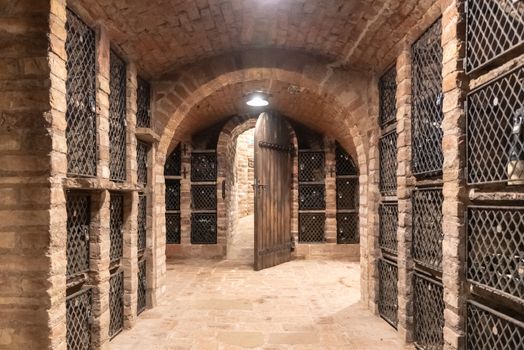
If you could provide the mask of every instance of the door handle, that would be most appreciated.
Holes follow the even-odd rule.
[[[255,193],[255,196],[260,190],[265,191],[267,189],[267,185],[261,184],[260,185],[258,179],[255,179],[254,184],[252,184],[253,189]]]

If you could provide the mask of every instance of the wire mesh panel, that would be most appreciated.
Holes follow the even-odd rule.
[[[90,213],[90,198],[88,194],[77,192],[68,192],[66,201],[67,221],[67,276],[71,277],[89,270],[89,240],[91,216]]]
[[[468,301],[467,310],[467,350],[487,349],[500,350],[507,350],[522,349],[524,345],[524,323],[506,315],[473,301]]]
[[[397,110],[396,103],[396,95],[397,87],[396,78],[397,76],[396,67],[392,67],[381,77],[379,83],[380,105],[380,122],[383,127],[388,124],[396,121],[396,114]]]
[[[148,182],[148,163],[149,165],[148,157],[150,149],[150,145],[144,142],[138,141],[137,144],[137,182],[143,186],[146,186]]]
[[[337,143],[336,146],[336,175],[339,176],[358,175],[357,167],[352,158],[344,149],[341,145]]]
[[[165,198],[166,210],[171,211],[175,211],[180,210],[180,180],[165,180]]]
[[[325,220],[326,218],[324,213],[299,213],[299,242],[319,243],[323,243],[325,240]]]
[[[388,252],[393,254],[397,254],[397,248],[398,244],[397,239],[398,217],[398,203],[383,203],[379,205],[379,245],[381,249]]]
[[[196,182],[203,182],[207,181],[211,182],[216,181],[217,175],[217,161],[216,152],[193,152],[191,156],[191,181]]]
[[[442,242],[443,238],[442,221],[442,209],[443,197],[442,188],[436,189],[421,189],[413,191],[413,257],[416,262],[426,267],[440,271],[442,268]]]
[[[181,244],[181,221],[179,213],[166,213],[166,244]]]
[[[109,143],[110,141],[109,153],[110,159],[109,158],[110,176],[113,181],[126,181],[126,64],[112,49],[110,52],[110,84],[109,107]]]
[[[336,180],[336,202],[338,210],[353,210],[358,209],[358,178],[340,178]]]
[[[299,182],[315,182],[324,181],[325,175],[324,167],[325,165],[325,157],[323,151],[300,151],[298,155],[299,175]]]
[[[299,184],[299,210],[321,210],[326,208],[325,200],[325,184],[319,184],[311,185]]]
[[[111,276],[109,282],[110,285],[109,298],[110,322],[109,327],[109,336],[113,337],[119,333],[123,329],[124,323],[124,276],[123,271],[115,273]]]
[[[359,244],[359,221],[358,212],[352,213],[336,213],[337,225],[337,244]]]
[[[181,153],[180,144],[167,158],[165,163],[164,170],[164,175],[167,176],[180,176],[181,174]]]
[[[92,293],[91,289],[84,289],[66,298],[66,334],[67,350],[87,350],[91,349],[91,316],[92,308],[91,304],[92,298]]]
[[[398,280],[398,269],[396,265],[384,259],[380,259],[378,262],[379,278],[379,298],[378,307],[380,316],[393,326],[396,328],[398,323],[398,288],[397,284]]]
[[[524,299],[524,207],[469,207],[468,212],[468,244],[467,255],[468,259],[467,272],[468,280],[509,294],[520,299]]]
[[[443,117],[442,103],[443,99],[442,86],[442,61],[443,57],[441,43],[441,22],[439,18],[422,36],[412,47],[412,162],[413,174],[418,175],[433,175],[441,172],[443,163],[442,140],[442,131],[441,124]]]
[[[216,194],[217,190],[216,185],[192,185],[191,190],[192,210],[203,210],[212,211],[216,210],[217,206],[217,198]]]
[[[500,56],[524,43],[524,4],[518,0],[500,0],[496,1],[490,0],[467,0],[467,11],[466,52],[467,60],[466,71],[469,73],[478,69],[493,61]]]
[[[67,69],[66,92],[67,109],[66,113],[67,169],[69,175],[96,176],[97,156],[97,134],[96,111],[96,69],[95,63],[96,59],[95,32],[84,23],[78,16],[68,9],[67,14],[66,27],[67,35],[65,47],[68,57],[66,64]]]
[[[138,274],[137,297],[137,314],[141,314],[145,310],[146,306],[147,284],[146,265],[146,261],[147,260],[143,259],[138,261],[138,271],[137,276]]]
[[[191,216],[191,244],[217,244],[217,217],[216,213],[193,213]]]
[[[415,344],[418,349],[431,350],[438,350],[443,349],[444,342],[443,338],[444,316],[444,311],[443,288],[439,282],[433,281],[417,273],[414,276],[414,294],[413,298],[414,318],[414,336]]]
[[[380,177],[379,186],[381,194],[387,196],[392,196],[396,195],[397,187],[397,136],[396,131],[385,135],[380,139],[379,146],[380,161],[379,162],[380,166],[379,171]]]
[[[110,196],[110,258],[111,262],[119,260],[123,255],[123,225],[124,217],[123,219],[124,207],[124,198],[122,194],[115,193],[111,193]]]
[[[147,224],[147,198],[145,194],[139,194],[138,207],[137,228],[138,226],[137,243],[138,251],[140,252],[145,250],[146,246]]]
[[[524,66],[510,72],[470,93],[467,98],[467,143],[468,183],[473,184],[496,183],[511,180],[524,180],[524,91],[523,87],[524,75]]]
[[[138,76],[137,81],[137,109],[136,120],[138,128],[151,128],[151,90],[149,82]]]

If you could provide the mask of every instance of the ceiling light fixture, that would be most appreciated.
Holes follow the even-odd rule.
[[[264,107],[269,105],[269,96],[268,94],[261,91],[257,91],[247,95],[247,98],[246,103],[248,106],[255,107]]]

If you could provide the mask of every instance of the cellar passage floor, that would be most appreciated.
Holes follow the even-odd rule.
[[[359,264],[354,262],[335,261],[296,260],[279,266],[258,272],[253,271],[249,263],[227,260],[223,261],[179,260],[168,262],[166,294],[154,309],[143,312],[132,329],[123,332],[111,341],[110,348],[115,350],[176,349],[193,349],[197,350],[216,349],[329,349],[384,350],[401,349],[394,329],[381,319],[373,315],[359,303]]]

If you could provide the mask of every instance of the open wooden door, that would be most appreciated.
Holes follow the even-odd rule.
[[[274,266],[289,261],[291,256],[291,190],[292,168],[292,146],[285,120],[274,112],[264,112],[259,116],[255,130],[255,150],[254,154],[255,164],[255,255],[254,263],[255,270],[259,270]]]

